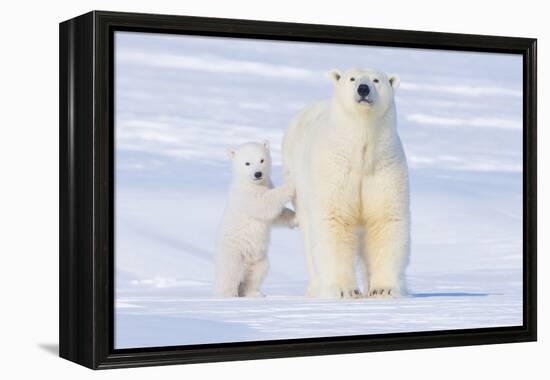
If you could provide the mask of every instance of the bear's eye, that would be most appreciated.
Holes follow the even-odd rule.
[[[373,81],[375,83],[379,83],[379,79],[378,78],[374,78]]]
[[[260,163],[264,163],[264,159],[261,159]]]
[[[351,82],[355,81],[355,77],[351,77],[350,80]]]
[[[246,162],[245,165],[248,166],[251,164],[248,162]]]

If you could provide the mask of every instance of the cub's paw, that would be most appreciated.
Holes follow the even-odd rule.
[[[396,298],[401,296],[401,294],[399,290],[395,288],[389,287],[374,287],[374,288],[368,290],[368,297],[371,298]]]
[[[295,195],[295,191],[296,191],[294,182],[290,181],[287,181],[282,185],[283,189],[284,198],[288,200],[286,201],[289,201],[293,199]]]
[[[224,290],[220,291],[218,290],[214,292],[214,296],[218,298],[228,298],[239,297],[239,295],[237,291],[230,291]]]
[[[263,292],[258,291],[250,291],[243,294],[243,297],[256,298],[262,298],[266,296],[262,293]]]

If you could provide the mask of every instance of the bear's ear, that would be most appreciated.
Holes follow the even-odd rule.
[[[230,159],[232,160],[234,158],[235,154],[235,150],[230,148],[230,149],[227,150],[227,154]]]
[[[268,140],[264,140],[263,145],[266,149],[269,149],[270,145]]]
[[[336,83],[337,82],[341,79],[342,75],[341,71],[337,69],[332,69],[329,73],[330,78]]]
[[[389,74],[388,77],[389,82],[393,90],[396,91],[398,88],[400,84],[400,79],[398,75],[396,74]]]

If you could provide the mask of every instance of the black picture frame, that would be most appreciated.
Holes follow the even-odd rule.
[[[537,336],[537,245],[537,193],[536,130],[537,122],[536,39],[394,30],[227,19],[93,11],[60,24],[59,110],[60,116],[60,336],[60,356],[93,369],[269,358],[469,345],[535,341]],[[521,54],[523,59],[523,326],[354,336],[129,349],[114,350],[114,281],[113,118],[113,35],[115,31],[140,31],[145,32],[347,44]]]

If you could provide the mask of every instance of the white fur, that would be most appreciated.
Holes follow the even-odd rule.
[[[363,263],[365,288],[363,293],[377,297],[399,296],[405,293],[404,271],[408,262],[410,241],[410,222],[408,172],[405,155],[397,132],[394,93],[399,84],[399,77],[372,70],[353,69],[343,73],[334,69],[330,75],[335,84],[334,96],[331,100],[310,105],[300,112],[292,121],[283,141],[283,161],[285,177],[296,184],[295,206],[299,225],[303,236],[310,281],[307,292],[309,296],[354,298],[360,296],[356,275],[356,261]],[[362,84],[368,85],[371,91],[365,101],[358,94],[358,87]]]
[[[268,269],[268,260],[267,253],[272,223],[284,224],[290,227],[295,227],[295,216],[293,211],[283,206],[294,196],[294,185],[287,183],[274,189],[270,179],[271,161],[268,143],[263,144],[255,143],[247,143],[228,153],[232,161],[233,178],[230,188],[228,203],[223,216],[216,257],[215,295],[223,297],[235,297],[239,296],[252,297],[262,296],[260,288]],[[259,179],[253,175],[260,171],[263,176]]]

